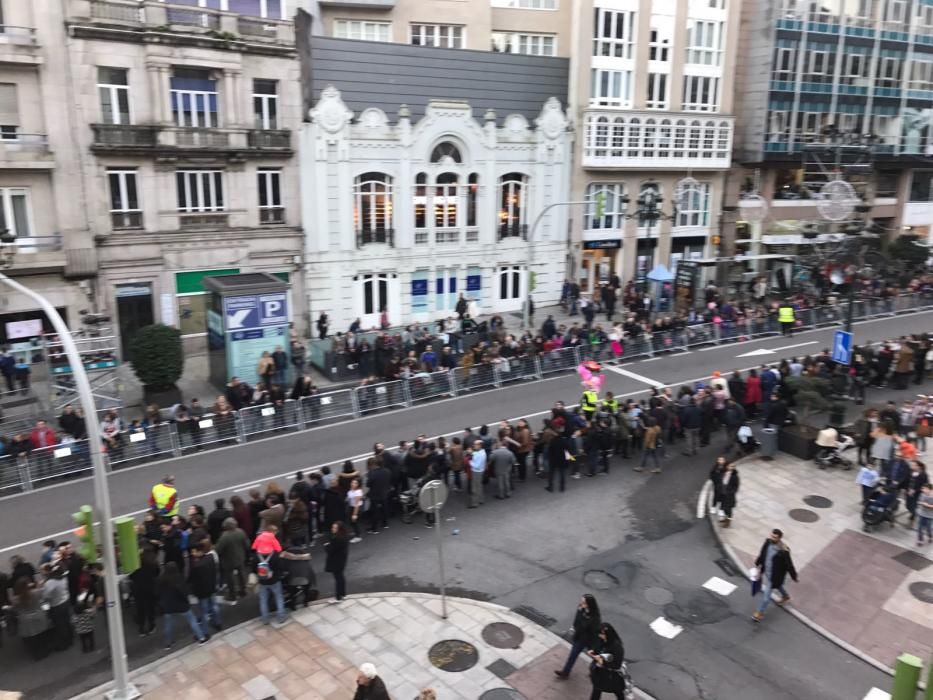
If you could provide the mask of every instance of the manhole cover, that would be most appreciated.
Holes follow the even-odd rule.
[[[672,602],[663,607],[664,616],[670,621],[679,624],[700,625],[718,623],[728,618],[732,614],[728,603],[723,599],[707,590],[703,589],[693,591],[685,595],[680,595]]]
[[[674,600],[674,597],[672,592],[666,589],[658,587],[649,587],[644,592],[645,598],[650,602],[656,605],[666,605]]]
[[[480,696],[480,700],[526,700],[524,695],[513,689],[509,688],[495,688],[486,691]]]
[[[505,660],[500,658],[485,668],[499,678],[504,679],[516,671],[516,667]]]
[[[790,518],[796,521],[806,523],[812,523],[819,520],[819,515],[813,511],[806,509],[791,509],[788,514]]]
[[[923,602],[933,604],[933,583],[925,582],[915,582],[909,585],[909,592],[917,599]]]
[[[925,557],[914,552],[905,551],[891,558],[894,559],[893,560],[916,571],[922,571],[931,565],[930,560]]]
[[[619,581],[617,577],[603,570],[590,570],[585,572],[583,579],[585,585],[596,590],[608,590],[619,585]]]
[[[519,647],[524,639],[524,635],[521,629],[514,624],[503,622],[494,622],[485,626],[482,631],[482,636],[483,640],[493,647],[501,649],[515,649]]]
[[[433,645],[429,651],[428,655],[432,664],[439,669],[451,672],[461,672],[473,667],[478,661],[478,652],[475,646],[462,640],[443,640]]]
[[[804,503],[815,508],[829,508],[833,506],[833,501],[825,497],[817,495],[809,495],[803,498]]]

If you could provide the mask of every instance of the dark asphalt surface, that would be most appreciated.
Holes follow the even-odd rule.
[[[681,458],[675,446],[662,475],[633,474],[630,461],[615,460],[611,476],[571,481],[565,494],[546,494],[540,481],[530,480],[506,503],[489,499],[481,509],[467,514],[462,494],[453,494],[445,515],[444,532],[450,592],[518,607],[558,633],[569,627],[576,599],[587,589],[596,594],[607,618],[621,630],[636,682],[660,700],[791,700],[859,700],[872,686],[887,687],[888,677],[839,649],[779,610],[772,611],[760,627],[749,622],[752,603],[740,573],[722,569],[716,561],[724,559],[705,520],[696,519],[696,500],[716,453],[714,444],[698,459]],[[115,515],[142,510],[149,487],[167,471],[176,474],[182,497],[206,504],[215,490],[224,495],[283,474],[365,455],[376,440],[391,444],[422,432],[431,435],[460,431],[461,427],[544,412],[556,398],[576,402],[581,387],[575,375],[522,384],[232,448],[114,473],[110,480]],[[434,533],[418,525],[394,523],[390,530],[353,547],[348,575],[350,592],[436,590],[438,579]],[[830,344],[833,328],[782,338],[778,337],[623,365],[624,370],[675,386],[719,369],[747,368],[788,355],[818,352]],[[22,551],[34,559],[39,547],[22,545],[72,528],[69,514],[92,497],[89,479],[0,501],[0,546],[4,552]],[[26,697],[64,697],[108,679],[108,668],[101,651],[94,662],[75,653],[52,656],[40,676],[29,662],[22,663],[18,643],[0,649],[0,688],[35,690]],[[929,329],[933,323],[933,312],[874,321],[855,327],[857,343]],[[641,380],[608,372],[605,388],[624,395],[648,390]],[[157,657],[156,640],[129,640],[133,666]],[[647,625],[661,614],[685,628],[673,641],[657,636]],[[740,587],[724,599],[700,587],[714,574]],[[782,348],[803,343],[807,345],[765,356],[737,357],[760,348]],[[252,611],[238,606],[236,618]]]

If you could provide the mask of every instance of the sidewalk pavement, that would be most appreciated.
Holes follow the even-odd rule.
[[[773,461],[754,458],[739,463],[740,487],[731,528],[721,529],[718,518],[711,514],[714,530],[738,566],[745,572],[752,566],[767,535],[776,527],[783,531],[801,581],[785,583],[792,598],[787,610],[834,642],[890,673],[899,654],[907,652],[929,660],[933,654],[933,545],[916,546],[916,531],[906,528],[907,516],[902,499],[895,527],[885,524],[870,534],[863,531],[860,487],[855,483],[856,467],[849,471],[836,469],[820,470],[812,463],[779,452]],[[747,610],[750,616],[754,608],[750,600]]]
[[[432,687],[440,700],[561,700],[590,696],[586,657],[580,657],[568,681],[560,681],[553,673],[565,660],[570,644],[548,630],[499,605],[462,598],[448,598],[448,620],[441,619],[441,597],[432,594],[388,593],[350,596],[341,603],[323,600],[293,614],[283,627],[264,626],[256,619],[216,635],[204,646],[192,645],[131,673],[131,678],[144,698],[182,697],[186,700],[349,700],[355,691],[358,666],[371,661],[395,700],[413,700],[423,688]],[[432,646],[444,640],[457,640],[474,646],[478,656],[474,666],[461,671],[446,671],[434,666],[429,655]],[[103,686],[79,696],[77,700],[100,699],[109,686]],[[453,659],[449,653],[434,656],[436,662]],[[636,697],[649,700],[648,696],[636,692]]]

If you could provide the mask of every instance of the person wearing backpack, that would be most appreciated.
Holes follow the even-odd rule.
[[[269,624],[269,599],[274,598],[276,609],[277,622],[283,625],[287,619],[287,614],[285,606],[282,581],[284,568],[279,555],[282,550],[282,546],[276,536],[277,528],[273,525],[268,525],[263,532],[259,534],[253,544],[253,549],[256,553],[256,566],[255,571],[259,585],[258,591],[260,607],[260,616],[263,624]]]

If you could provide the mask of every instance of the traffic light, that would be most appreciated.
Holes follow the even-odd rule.
[[[599,219],[603,218],[605,214],[606,204],[606,197],[605,192],[598,192],[595,197],[596,207],[596,218]]]
[[[93,526],[94,516],[93,510],[91,506],[83,505],[78,512],[73,514],[73,519],[79,526],[74,532],[79,541],[78,547],[76,548],[80,556],[88,562],[96,562],[98,558]]]
[[[138,541],[136,533],[136,525],[134,519],[127,517],[121,517],[114,520],[119,556],[119,568],[121,573],[128,575],[140,568],[140,561]]]

